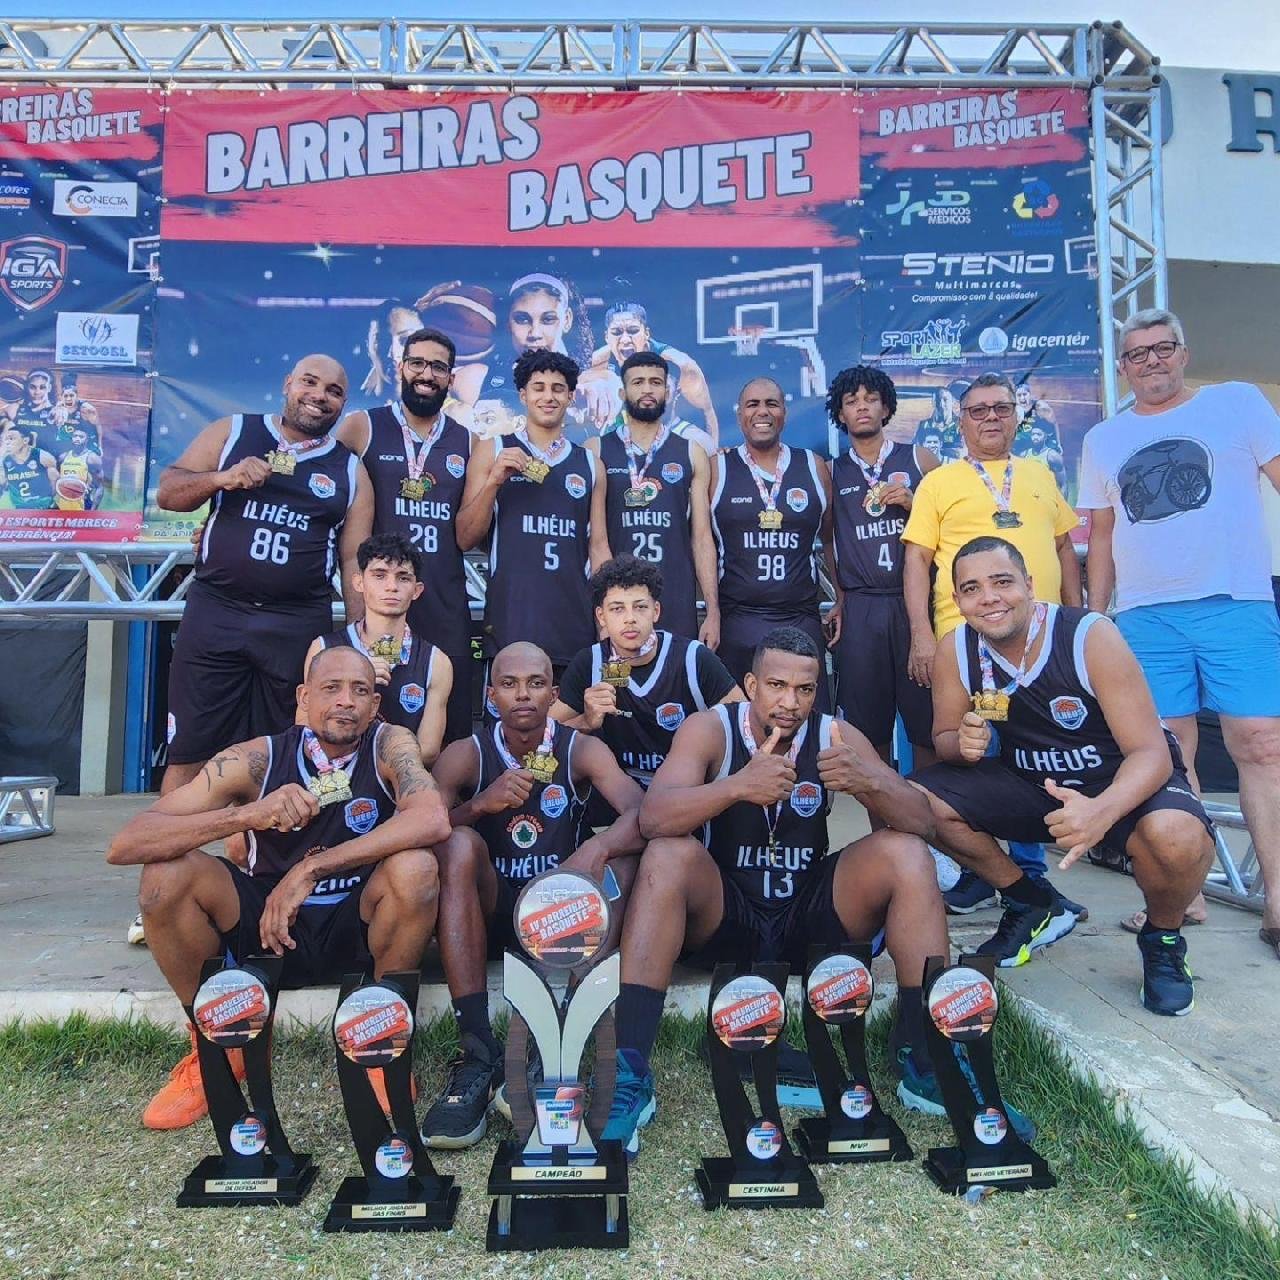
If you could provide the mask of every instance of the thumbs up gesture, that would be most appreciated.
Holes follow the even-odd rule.
[[[795,768],[782,749],[780,730],[775,726],[770,732],[764,743],[738,775],[740,800],[765,805],[778,803],[790,796],[796,781]]]
[[[855,795],[863,793],[873,784],[872,774],[880,760],[864,739],[858,743],[844,741],[847,736],[861,737],[846,724],[833,719],[830,732],[831,745],[818,753],[817,762],[820,780],[828,791]]]
[[[1076,788],[1062,786],[1050,779],[1045,779],[1045,791],[1062,805],[1045,816],[1045,823],[1055,843],[1067,851],[1059,863],[1059,869],[1066,870],[1091,848],[1099,844],[1115,820],[1106,810],[1101,797],[1089,797]]]

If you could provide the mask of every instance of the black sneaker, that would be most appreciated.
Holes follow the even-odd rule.
[[[543,1081],[544,1071],[540,1053],[536,1044],[531,1044],[530,1055],[526,1069],[526,1077],[530,1102],[532,1107],[536,1089]],[[512,1119],[511,1107],[507,1094],[507,1087],[505,1079],[494,1095],[493,1109],[510,1123]]]
[[[942,896],[947,913],[957,915],[967,915],[984,906],[994,904],[996,897],[995,889],[966,868],[952,887],[944,892]]]
[[[428,1110],[421,1125],[421,1138],[425,1145],[434,1149],[458,1150],[468,1148],[482,1139],[487,1129],[487,1115],[495,1090],[503,1079],[502,1054],[492,1055],[485,1045],[473,1035],[463,1034],[462,1051],[450,1064],[448,1079],[440,1095]]]
[[[1049,945],[1069,933],[1075,926],[1076,918],[1072,912],[1056,904],[1046,907],[1030,906],[1006,899],[1004,912],[993,936],[977,948],[976,954],[996,957],[999,967],[1018,967],[1028,962],[1033,951]]]
[[[1186,942],[1180,933],[1151,932],[1138,935],[1138,945],[1143,961],[1143,981],[1140,992],[1143,1005],[1148,1011],[1165,1016],[1185,1016],[1195,1007],[1192,974],[1186,962]]]

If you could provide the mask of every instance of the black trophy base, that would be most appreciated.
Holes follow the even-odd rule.
[[[1025,1146],[1006,1163],[985,1165],[968,1163],[964,1151],[959,1147],[931,1148],[922,1166],[932,1180],[942,1191],[962,1196],[975,1186],[988,1186],[1003,1190],[1018,1191],[1053,1188],[1058,1183],[1044,1159]]]
[[[808,1117],[800,1121],[792,1133],[797,1147],[808,1163],[831,1164],[873,1163],[912,1160],[913,1153],[905,1135],[893,1119],[885,1115],[881,1122],[859,1136],[851,1136],[837,1132],[833,1135],[831,1123],[824,1117]]]
[[[806,1161],[793,1157],[764,1162],[758,1169],[745,1168],[730,1157],[705,1158],[694,1174],[706,1209],[822,1208],[826,1202]]]
[[[596,1249],[623,1249],[629,1247],[628,1177],[626,1160],[620,1142],[601,1142],[596,1163],[578,1163],[562,1166],[523,1161],[519,1144],[508,1140],[499,1143],[489,1175],[488,1192],[493,1198],[485,1244],[489,1252],[515,1252],[573,1248]]]
[[[304,1199],[316,1178],[318,1170],[309,1154],[295,1154],[291,1162],[284,1166],[271,1155],[263,1156],[261,1171],[246,1177],[242,1165],[229,1163],[224,1156],[212,1155],[202,1159],[185,1181],[176,1201],[178,1207],[233,1207],[263,1205],[296,1205]]]
[[[454,1223],[460,1192],[452,1177],[439,1177],[425,1181],[416,1174],[410,1174],[406,1181],[404,1197],[390,1200],[372,1190],[364,1176],[352,1176],[343,1180],[331,1204],[323,1225],[325,1232],[418,1231],[450,1230]]]

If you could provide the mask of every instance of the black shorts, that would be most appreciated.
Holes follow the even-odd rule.
[[[802,610],[793,616],[768,616],[742,609],[736,609],[723,614],[721,620],[721,638],[717,654],[740,688],[751,667],[756,647],[769,631],[782,626],[795,626],[813,639],[819,650],[821,669],[815,709],[828,715],[831,711],[832,705],[826,669],[826,642],[817,607]]]
[[[293,723],[296,712],[296,687],[302,681],[304,657],[313,639],[334,629],[329,604],[285,613],[230,603],[193,583],[178,630],[169,675],[168,700],[168,761],[174,764],[201,763],[230,745],[252,738],[282,732]]]
[[[686,950],[680,962],[709,969],[718,963],[744,964],[787,961],[795,972],[803,972],[812,945],[837,946],[850,940],[834,906],[833,883],[839,852],[833,851],[803,878],[792,899],[766,904],[746,894],[735,877],[721,869],[724,912],[720,925],[703,946]]]
[[[906,673],[911,635],[903,596],[851,591],[844,595],[841,638],[836,648],[837,704],[846,719],[878,747],[892,743],[895,714],[901,715],[909,742],[932,749],[932,691],[913,682]]]
[[[495,869],[497,888],[496,903],[494,911],[487,921],[487,959],[498,960],[508,950],[523,954],[515,933],[513,916],[517,899],[528,881],[515,882]]]
[[[360,919],[360,900],[367,882],[334,905],[302,905],[289,932],[297,947],[285,950],[281,984],[285,990],[339,983],[349,973],[373,973],[373,960],[368,946],[367,925]],[[267,898],[279,880],[249,875],[226,859],[222,859],[232,876],[240,901],[240,918],[236,926],[222,934],[223,943],[238,963],[263,952],[258,929]]]
[[[1061,803],[1033,781],[1015,772],[997,758],[987,758],[972,766],[939,763],[915,772],[910,778],[951,806],[970,827],[1004,840],[1025,843],[1055,843],[1044,822],[1046,815],[1061,807]],[[1212,836],[1213,826],[1199,799],[1195,795],[1184,770],[1176,767],[1161,788],[1110,828],[1098,846],[1123,852],[1139,821],[1149,813],[1170,810],[1186,812],[1200,821]]]

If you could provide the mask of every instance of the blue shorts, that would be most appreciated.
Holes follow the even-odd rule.
[[[1235,717],[1280,717],[1280,618],[1273,602],[1243,601],[1220,595],[1199,600],[1138,607],[1117,613],[1115,622],[1142,666],[1161,717],[1189,717],[1204,708]]]

